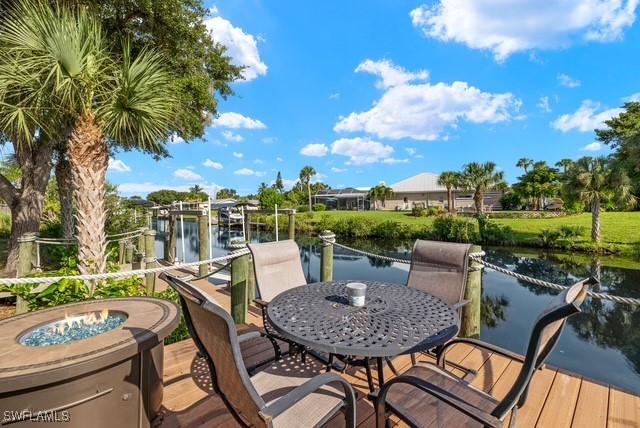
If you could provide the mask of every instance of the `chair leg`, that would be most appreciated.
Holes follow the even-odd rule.
[[[330,372],[332,368],[333,363],[334,355],[335,354],[331,353],[329,355],[328,361],[326,367],[326,372]]]
[[[394,366],[390,357],[386,357],[385,360],[393,374],[395,375],[393,376],[398,376],[399,374],[399,373]]]
[[[364,361],[365,368],[368,385],[370,391],[372,394],[375,390],[375,387],[373,381],[371,369],[370,362],[369,358],[365,358]]]
[[[518,410],[518,406],[516,404],[512,410],[509,424],[509,428],[514,428],[516,422]]]
[[[415,353],[412,353],[410,354],[412,366],[415,366],[417,362],[416,358]]]

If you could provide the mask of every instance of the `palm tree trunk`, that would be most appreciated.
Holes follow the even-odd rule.
[[[311,195],[310,186],[310,179],[307,183],[308,195],[308,201],[309,211],[312,211]]]
[[[55,172],[61,209],[63,236],[65,239],[69,239],[73,238],[74,232],[73,203],[73,182],[71,172],[71,166],[67,158],[61,155],[56,165]]]
[[[482,213],[483,209],[483,202],[484,196],[482,191],[478,190],[477,189],[473,196],[475,207],[476,213],[478,214]]]
[[[453,198],[452,194],[453,194],[451,186],[447,186],[448,207],[448,211],[449,213],[453,213]]]
[[[591,204],[592,218],[592,229],[591,233],[592,241],[597,243],[601,241],[600,214],[600,199],[597,197],[595,197]]]
[[[106,247],[105,224],[106,219],[105,200],[105,190],[106,172],[108,165],[108,148],[102,132],[96,123],[93,113],[88,111],[78,121],[68,143],[68,153],[74,186],[74,199],[76,211],[79,266],[79,270],[83,274],[104,272],[106,267]]]

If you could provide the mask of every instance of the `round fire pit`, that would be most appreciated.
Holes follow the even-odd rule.
[[[142,297],[138,298],[107,299],[72,304],[20,315],[0,321],[0,407],[4,412],[0,417],[0,425],[25,426],[37,421],[37,426],[94,427],[149,427],[160,408],[162,400],[163,339],[175,329],[179,321],[179,310],[176,304],[164,300]]]

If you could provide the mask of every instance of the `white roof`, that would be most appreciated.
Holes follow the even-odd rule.
[[[439,175],[427,172],[425,172],[396,183],[391,186],[395,193],[420,193],[440,191],[446,191],[446,187],[438,185],[438,181]]]

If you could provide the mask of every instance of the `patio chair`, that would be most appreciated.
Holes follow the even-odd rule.
[[[502,427],[505,417],[511,412],[510,427],[515,425],[517,410],[525,404],[530,383],[535,371],[541,367],[557,342],[568,317],[579,312],[589,286],[598,282],[593,279],[586,279],[572,286],[555,297],[535,321],[525,357],[487,343],[472,339],[456,338],[444,345],[439,351],[437,364],[419,364],[412,367],[401,376],[395,378],[386,383],[377,395],[376,408],[377,428],[385,427],[388,410],[395,414],[411,426],[471,427]],[[519,374],[505,398],[500,401],[488,394],[472,386],[464,380],[445,370],[446,352],[457,343],[465,343],[511,359],[520,362],[522,366]]]
[[[340,411],[345,411],[346,427],[355,427],[355,394],[350,384],[336,373],[315,374],[314,370],[302,370],[297,363],[284,361],[271,365],[250,377],[243,363],[236,327],[230,315],[211,297],[193,285],[174,277],[168,277],[170,285],[179,293],[186,310],[185,315],[198,347],[206,352],[213,388],[239,423],[244,426],[257,427],[270,427],[319,426],[330,420]]]
[[[406,286],[421,290],[437,297],[454,308],[458,313],[459,318],[461,317],[462,309],[469,301],[464,299],[468,273],[468,255],[472,246],[468,244],[421,240],[416,240],[413,247],[410,270]],[[416,364],[415,354],[411,354],[411,363]],[[476,373],[471,370],[464,370],[472,374]],[[434,355],[428,350],[424,350],[429,354]]]
[[[291,349],[300,349],[304,361],[305,352],[299,345],[284,338],[276,332],[267,319],[267,307],[270,301],[279,294],[290,289],[307,284],[300,258],[299,246],[292,240],[283,240],[283,241],[254,244],[248,244],[253,260],[256,284],[260,297],[255,299],[254,303],[259,306],[262,312],[263,324],[266,332],[271,337],[288,343]]]

